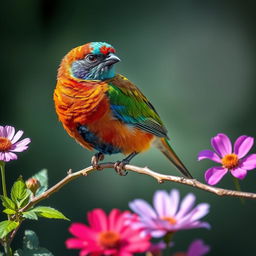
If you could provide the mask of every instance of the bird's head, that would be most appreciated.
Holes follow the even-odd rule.
[[[79,79],[88,80],[104,80],[112,78],[115,76],[114,68],[114,64],[121,60],[114,54],[115,50],[110,44],[103,42],[92,42],[81,46],[77,47],[71,50],[66,56],[63,61],[67,60],[69,65],[69,70],[72,76]]]

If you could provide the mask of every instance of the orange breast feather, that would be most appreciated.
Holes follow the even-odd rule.
[[[106,85],[103,83],[97,85],[89,83],[79,83],[71,79],[58,79],[57,85],[54,94],[54,98],[55,106],[57,114],[65,129],[69,134],[69,135],[73,137],[81,144],[87,148],[91,150],[91,146],[82,139],[78,133],[76,129],[78,125],[87,125],[101,118],[109,108],[107,99],[105,97]]]

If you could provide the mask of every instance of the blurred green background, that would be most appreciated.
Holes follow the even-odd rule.
[[[31,138],[32,142],[28,151],[19,154],[19,160],[7,164],[8,188],[21,173],[26,179],[43,168],[48,168],[51,186],[63,178],[70,167],[76,171],[89,165],[92,153],[82,148],[68,136],[57,119],[54,108],[52,96],[56,81],[56,71],[63,56],[72,48],[91,41],[105,41],[113,45],[122,61],[115,69],[138,85],[155,106],[169,131],[172,145],[196,178],[202,181],[205,170],[214,164],[208,161],[197,162],[197,153],[201,150],[210,148],[210,138],[221,132],[228,134],[233,141],[242,134],[255,136],[255,95],[256,91],[255,52],[255,1],[140,1],[30,0],[2,1],[1,16],[1,107],[0,124],[14,126],[25,131],[25,136]],[[151,202],[153,193],[158,189],[167,189],[178,188],[183,196],[190,191],[196,194],[198,202],[207,202],[211,204],[211,212],[205,219],[213,225],[210,231],[202,229],[187,231],[182,231],[175,236],[175,250],[185,250],[191,241],[196,238],[201,238],[212,247],[210,255],[256,255],[255,240],[255,230],[256,202],[248,200],[243,204],[236,198],[222,198],[193,188],[171,183],[158,184],[151,177],[130,173],[125,177],[120,177],[112,170],[105,170],[74,181],[40,204],[52,206],[60,210],[73,221],[85,222],[86,212],[98,206],[108,211],[113,208],[128,209],[128,202],[136,198],[143,198]],[[64,241],[70,236],[68,229],[70,222],[42,219],[38,222],[28,221],[23,225],[14,241],[14,248],[20,247],[24,229],[32,229],[39,235],[41,244],[57,255],[78,255],[78,251],[72,251],[65,249]],[[136,157],[132,163],[141,166],[147,165],[154,170],[168,174],[180,175],[159,151],[153,149]],[[256,192],[256,173],[252,170],[241,184],[242,190]],[[234,189],[231,177],[227,175],[218,186]],[[108,158],[114,161],[121,159],[121,154]]]

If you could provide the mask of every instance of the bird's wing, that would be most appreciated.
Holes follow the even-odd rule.
[[[167,137],[167,131],[162,122],[159,116],[153,106],[136,86],[123,76],[117,75],[112,79],[107,81],[108,85],[108,89],[107,93],[110,103],[111,109],[115,118],[129,125],[134,126],[159,137]]]

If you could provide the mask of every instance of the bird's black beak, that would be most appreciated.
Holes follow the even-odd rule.
[[[121,61],[120,58],[119,58],[113,53],[109,53],[106,58],[104,62],[107,64],[105,65],[112,65],[116,63]]]

